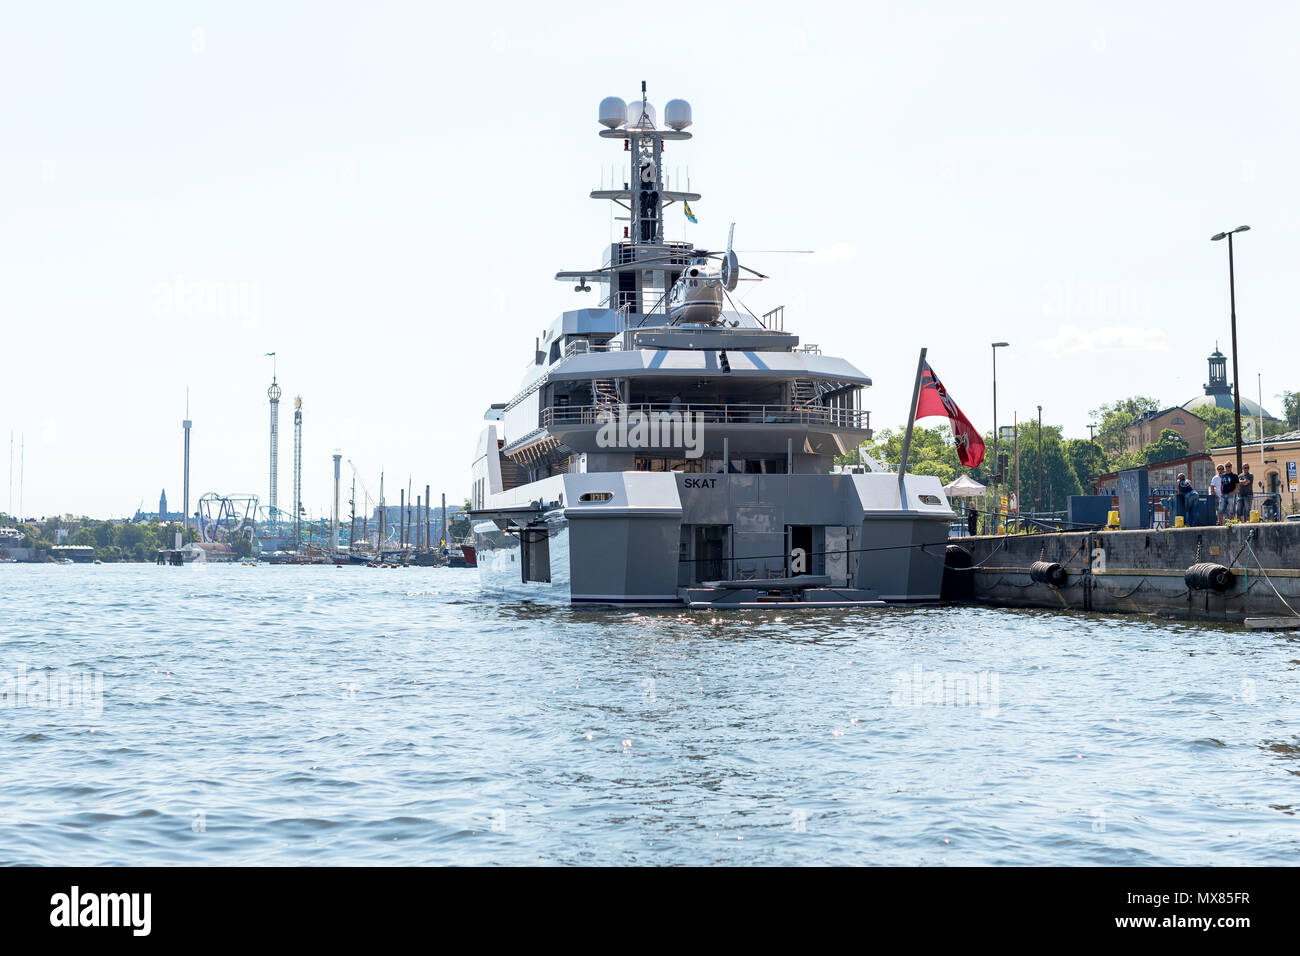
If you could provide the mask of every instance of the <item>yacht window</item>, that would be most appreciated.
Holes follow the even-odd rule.
[[[636,458],[634,470],[639,471],[700,473],[709,471],[709,462],[703,458],[689,459],[642,458]]]
[[[604,492],[590,492],[579,495],[579,501],[583,503],[596,502],[603,502],[611,500],[613,497],[612,493]]]

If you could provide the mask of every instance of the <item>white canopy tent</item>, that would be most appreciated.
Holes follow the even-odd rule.
[[[984,495],[987,491],[986,487],[966,475],[961,475],[942,489],[948,497],[976,497]]]

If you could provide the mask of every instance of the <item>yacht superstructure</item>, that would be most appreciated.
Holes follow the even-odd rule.
[[[512,398],[489,407],[474,459],[471,513],[483,585],[584,604],[734,607],[768,603],[847,604],[938,600],[950,510],[938,478],[886,473],[832,474],[833,459],[871,438],[869,415],[860,400],[871,379],[847,361],[824,354],[785,328],[783,308],[758,316],[736,306],[730,294],[741,280],[764,276],[739,263],[730,235],[724,252],[664,239],[664,210],[675,203],[699,201],[699,194],[664,187],[662,143],[690,139],[691,109],[682,99],[668,102],[661,129],[643,88],[640,101],[609,97],[600,104],[601,137],[622,142],[630,163],[623,187],[592,191],[591,197],[614,202],[627,212],[625,236],[607,247],[600,267],[556,273],[584,294],[600,288],[597,305],[563,312],[537,342],[521,388]]]

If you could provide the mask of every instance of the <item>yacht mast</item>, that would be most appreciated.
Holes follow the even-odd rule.
[[[628,163],[626,180],[620,184],[610,181],[610,188],[591,191],[592,198],[609,200],[627,213],[623,238],[612,240],[604,268],[598,274],[569,271],[557,273],[556,279],[579,279],[577,291],[586,291],[588,278],[609,284],[608,308],[624,308],[632,315],[651,311],[685,264],[690,243],[665,241],[664,233],[664,208],[673,202],[699,200],[698,194],[669,190],[664,181],[663,153],[665,142],[690,140],[691,108],[685,100],[675,99],[665,105],[666,128],[656,127],[657,111],[649,101],[645,81],[641,81],[641,98],[627,102],[617,97],[607,97],[599,106],[599,122],[606,128],[599,133],[602,138],[623,140]]]

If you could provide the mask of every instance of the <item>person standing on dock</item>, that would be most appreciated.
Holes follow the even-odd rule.
[[[1238,481],[1236,474],[1232,470],[1232,462],[1223,464],[1223,476],[1221,484],[1221,501],[1222,509],[1220,513],[1221,523],[1225,522],[1233,516],[1233,510],[1236,504],[1236,492]]]
[[[1179,473],[1177,477],[1177,493],[1181,510],[1185,524],[1190,525],[1194,523],[1194,512],[1199,496],[1194,487],[1187,477],[1185,473]]]
[[[1224,465],[1217,465],[1216,474],[1212,477],[1209,489],[1215,508],[1216,525],[1222,523],[1225,505],[1224,505],[1222,488]]]
[[[1242,473],[1238,476],[1237,507],[1237,515],[1242,520],[1247,520],[1253,507],[1254,480],[1249,463],[1244,463]]]
[[[973,501],[969,501],[968,508],[967,520],[969,535],[973,536],[977,534],[979,518],[978,512]]]

